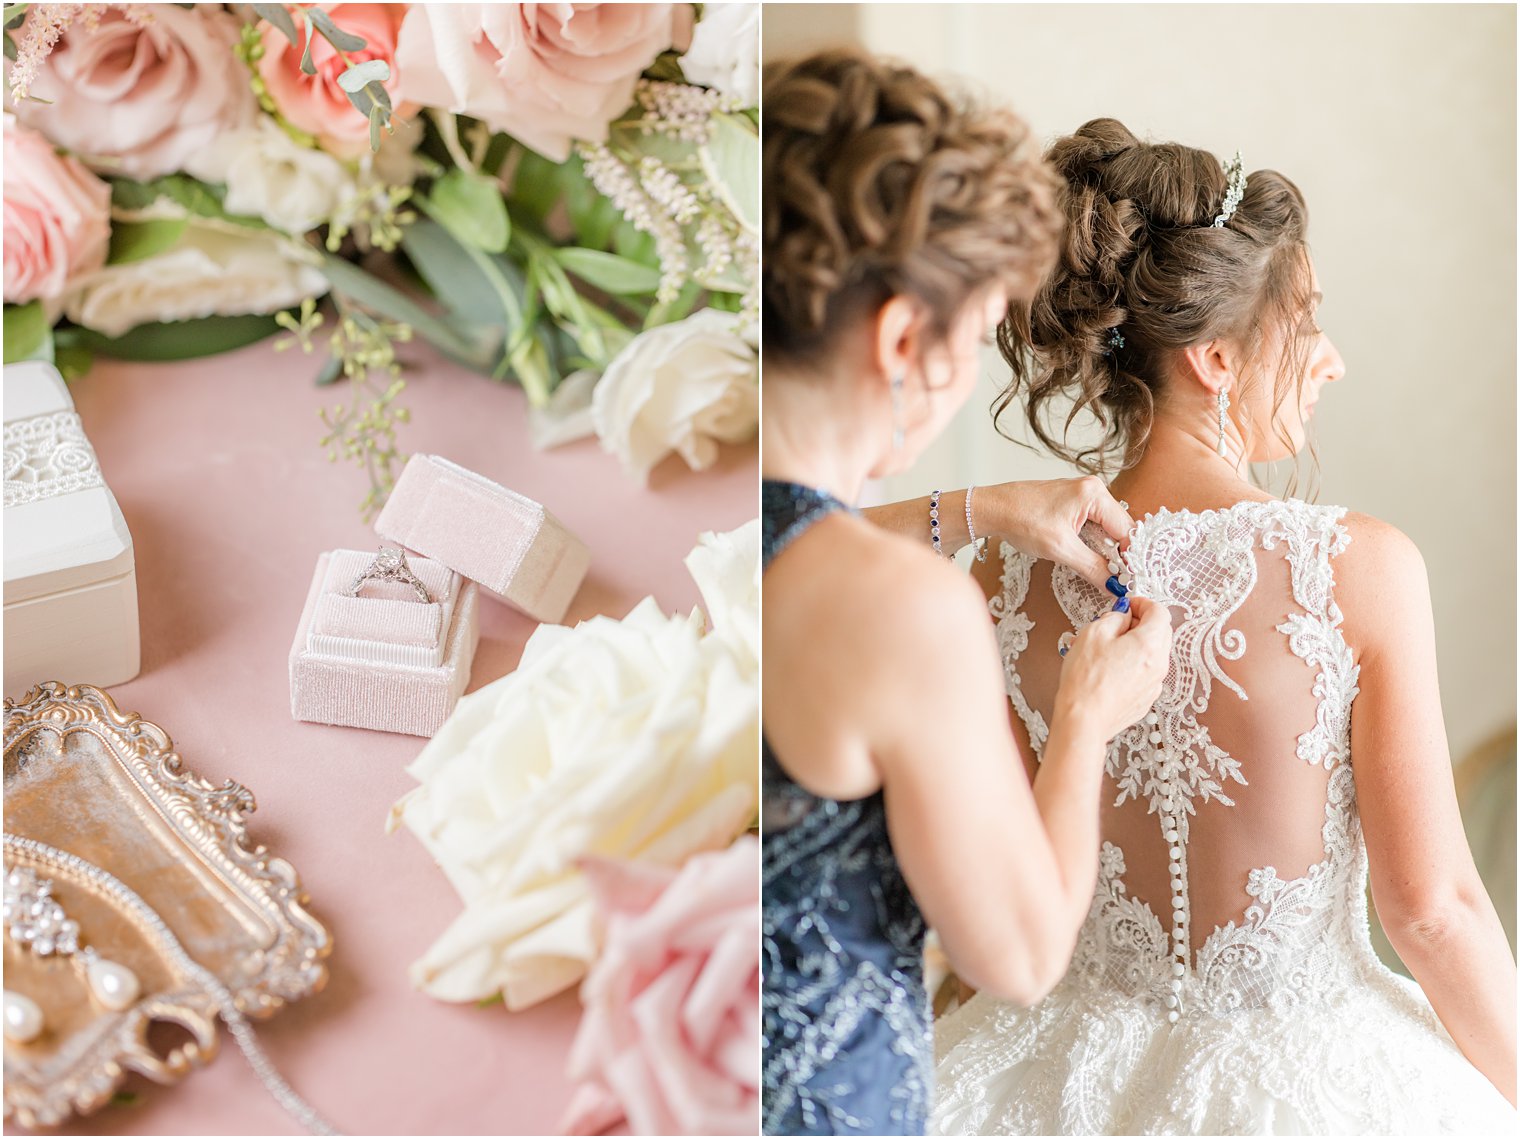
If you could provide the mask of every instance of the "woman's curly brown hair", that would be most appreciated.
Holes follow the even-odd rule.
[[[1213,226],[1227,191],[1227,173],[1212,153],[1174,143],[1143,143],[1116,119],[1097,119],[1053,144],[1046,157],[1065,182],[1062,201],[1066,224],[1058,265],[1031,302],[1014,303],[998,332],[999,347],[1014,374],[994,406],[994,418],[1021,401],[1035,435],[1050,450],[1089,472],[1106,472],[1115,457],[1132,465],[1148,438],[1157,397],[1177,350],[1216,338],[1236,340],[1253,356],[1273,325],[1297,331],[1312,312],[1306,204],[1296,185],[1273,170],[1250,172],[1243,198],[1225,226]],[[1104,431],[1099,443],[1079,449],[1066,443],[1070,424],[1084,409],[1095,416]],[[1274,396],[1281,403],[1289,376],[1303,374],[1303,337],[1292,336]]]
[[[767,67],[763,96],[763,349],[767,360],[785,366],[825,351],[837,330],[896,296],[912,297],[926,306],[934,333],[943,335],[972,293],[987,283],[1002,282],[1013,297],[1029,297],[1054,259],[1061,218],[1057,203],[1058,184],[1031,144],[1027,127],[1010,111],[977,107],[954,99],[937,84],[907,67],[848,50],[834,50]]]

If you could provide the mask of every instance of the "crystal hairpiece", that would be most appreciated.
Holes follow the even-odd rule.
[[[1221,211],[1212,221],[1212,228],[1222,228],[1231,218],[1242,200],[1247,183],[1239,150],[1233,159],[1223,167],[1228,178],[1227,189]]]

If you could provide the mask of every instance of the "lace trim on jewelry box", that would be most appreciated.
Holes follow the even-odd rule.
[[[4,504],[6,508],[98,487],[105,486],[95,453],[83,430],[79,416],[70,410],[8,423],[4,428]]]

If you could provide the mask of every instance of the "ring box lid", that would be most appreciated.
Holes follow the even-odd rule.
[[[438,561],[534,618],[546,622],[560,622],[589,568],[589,549],[542,505],[440,456],[417,453],[409,461],[375,523],[375,531],[388,540]]]
[[[61,374],[49,363],[32,361],[4,367],[4,438],[6,458],[4,504],[4,602],[8,605],[104,581],[132,572],[134,565],[132,538],[116,500],[100,474],[94,451],[79,427],[72,399]]]

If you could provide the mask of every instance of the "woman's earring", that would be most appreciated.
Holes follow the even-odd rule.
[[[904,444],[904,432],[902,424],[902,395],[905,378],[901,373],[893,377],[891,381],[892,415],[893,423],[892,445],[893,451],[900,451]]]
[[[1217,404],[1218,408],[1218,436],[1217,451],[1220,457],[1227,457],[1226,440],[1226,412],[1230,405],[1228,393],[1225,389],[1221,389],[1218,394]]]

